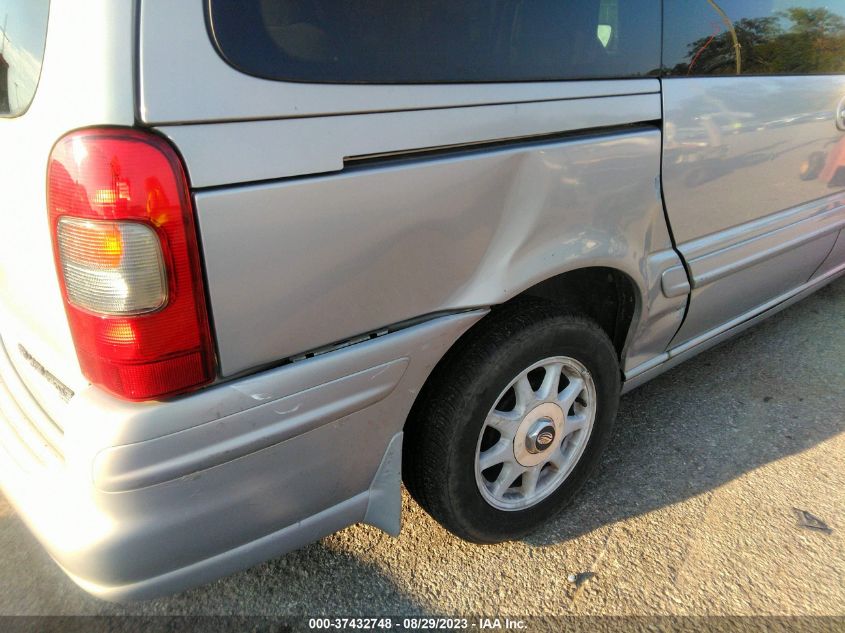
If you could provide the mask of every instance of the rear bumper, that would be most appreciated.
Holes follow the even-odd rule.
[[[402,426],[416,394],[434,366],[453,342],[485,313],[478,311],[437,318],[357,345],[224,384],[168,403],[124,403],[91,388],[75,395],[61,415],[58,460],[37,459],[33,437],[20,433],[22,412],[33,411],[28,392],[5,351],[0,350],[0,390],[18,395],[0,402],[0,484],[7,497],[59,565],[85,590],[111,600],[146,599],[205,582],[286,552],[360,520],[394,533],[399,527],[399,472]]]

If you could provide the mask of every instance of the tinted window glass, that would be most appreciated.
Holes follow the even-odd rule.
[[[35,94],[40,74],[46,36],[49,0],[0,0],[0,116],[18,116],[27,110]]]
[[[845,0],[822,2],[818,0],[696,0],[692,2],[665,2],[664,58],[665,73],[673,75],[774,74],[816,74],[845,72]]]
[[[210,0],[209,7],[213,35],[223,56],[241,71],[272,79],[312,82],[412,83],[506,81],[643,76],[660,68],[660,0],[341,0]]]

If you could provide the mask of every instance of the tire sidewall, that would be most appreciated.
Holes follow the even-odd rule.
[[[453,446],[447,461],[449,489],[448,493],[457,514],[456,518],[470,537],[479,542],[494,542],[528,533],[566,506],[590,474],[610,436],[619,398],[620,382],[615,352],[604,334],[593,324],[580,319],[557,316],[536,322],[517,332],[499,347],[487,366],[477,373],[477,377],[465,390],[466,397],[458,417]],[[505,389],[516,376],[536,362],[554,356],[572,357],[582,363],[592,376],[596,389],[596,415],[588,443],[573,470],[556,491],[535,505],[522,510],[508,511],[495,508],[485,500],[478,488],[475,475],[475,459],[479,438],[487,416]],[[472,526],[485,525],[483,533]]]

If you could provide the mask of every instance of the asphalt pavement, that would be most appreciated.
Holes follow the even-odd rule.
[[[0,496],[0,614],[146,614],[375,615],[379,614],[622,615],[845,615],[845,278],[734,339],[683,364],[623,398],[614,437],[598,472],[568,511],[525,540],[491,547],[464,543],[443,530],[405,494],[402,535],[396,540],[368,526],[353,526],[308,547],[220,581],[168,598],[125,606],[98,601],[77,588],[49,558]]]

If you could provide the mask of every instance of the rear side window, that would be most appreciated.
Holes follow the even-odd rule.
[[[232,0],[209,0],[208,15],[214,40],[224,58],[241,71],[269,79],[308,82],[351,83],[425,83],[496,82],[638,77],[658,73],[660,65],[660,0]]]
[[[27,110],[35,95],[40,75],[46,37],[49,8],[49,0],[0,0],[0,117],[14,117],[22,114]]]
[[[830,1],[810,0],[697,0],[688,2],[665,2],[664,62],[666,74],[678,76],[719,75],[777,75],[832,74],[845,72],[845,0]]]

